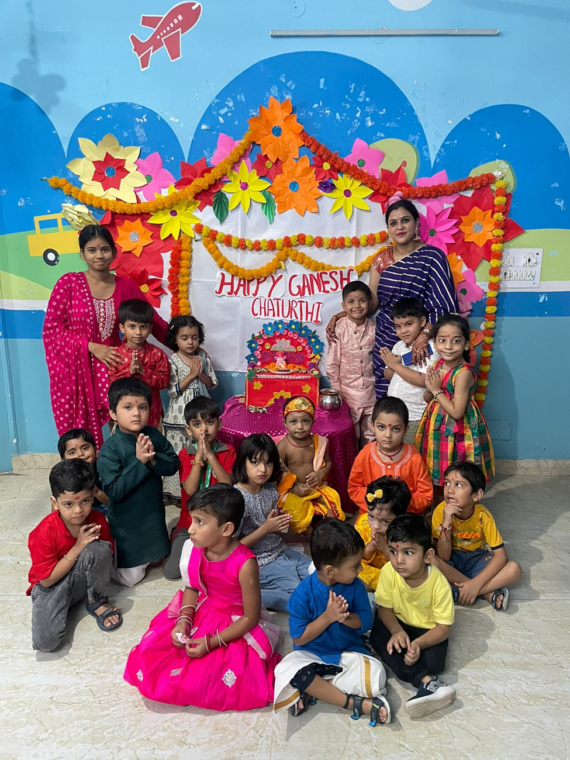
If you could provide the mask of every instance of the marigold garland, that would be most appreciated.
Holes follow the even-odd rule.
[[[284,268],[284,264],[287,259],[294,261],[310,271],[319,272],[353,268],[357,273],[359,277],[365,272],[369,271],[375,258],[380,251],[374,252],[361,263],[352,267],[332,265],[315,260],[294,248],[286,247],[276,253],[275,257],[262,267],[246,269],[233,263],[223,255],[214,241],[208,237],[202,237],[202,243],[219,268],[224,270],[229,274],[238,278],[248,280],[258,279],[263,277],[267,278],[273,274],[280,268]]]
[[[268,251],[281,250],[299,245],[303,246],[330,249],[343,249],[353,247],[380,245],[388,239],[388,231],[382,231],[366,235],[338,237],[324,237],[301,233],[276,239],[251,240],[247,238],[240,238],[226,234],[201,223],[194,224],[194,231],[206,238],[236,249],[252,251]]]
[[[158,211],[171,208],[180,201],[191,201],[198,193],[203,191],[223,178],[242,157],[251,146],[250,133],[248,132],[228,157],[202,177],[195,180],[187,186],[166,196],[161,196],[152,201],[140,203],[127,203],[114,201],[85,193],[65,179],[53,176],[47,180],[52,189],[58,189],[82,203],[100,209],[128,215],[137,214],[154,213]]]
[[[491,247],[493,257],[490,262],[488,291],[486,295],[483,331],[483,345],[477,378],[475,399],[479,407],[483,407],[486,399],[495,335],[497,304],[497,297],[500,287],[501,278],[500,274],[504,247],[502,240],[504,235],[503,228],[507,217],[505,210],[507,180],[498,180],[495,185],[493,218],[495,226],[494,232],[495,240]]]

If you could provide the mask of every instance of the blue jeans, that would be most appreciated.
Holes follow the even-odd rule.
[[[301,581],[308,576],[311,563],[311,558],[297,551],[287,548],[273,561],[260,568],[260,579],[262,603],[265,608],[277,610],[285,610],[290,597]]]

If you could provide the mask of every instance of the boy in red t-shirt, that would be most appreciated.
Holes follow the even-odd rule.
[[[194,493],[217,483],[232,484],[231,471],[237,456],[234,448],[217,439],[217,435],[222,426],[218,404],[209,397],[199,395],[185,406],[184,413],[186,423],[185,428],[186,433],[191,439],[189,446],[179,452],[180,466],[181,498],[182,503],[180,517],[176,527],[171,536],[171,553],[164,563],[163,572],[168,579],[175,580],[181,577],[179,565],[184,543],[189,537],[188,529],[191,523],[191,518],[186,503]]]
[[[60,461],[50,472],[51,502],[54,509],[30,534],[28,542],[32,563],[28,578],[31,584],[26,593],[32,597],[32,638],[34,650],[52,651],[58,647],[64,638],[69,610],[74,604],[84,599],[87,612],[96,618],[99,628],[104,631],[114,630],[122,624],[122,616],[104,595],[110,576],[112,561],[112,540],[108,524],[104,516],[92,510],[94,482],[93,468],[81,459]]]

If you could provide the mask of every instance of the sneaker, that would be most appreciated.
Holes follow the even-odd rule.
[[[430,682],[421,684],[415,696],[409,699],[406,703],[406,708],[408,713],[412,719],[417,719],[449,706],[455,699],[456,693],[454,688],[445,684],[440,678],[434,678]]]

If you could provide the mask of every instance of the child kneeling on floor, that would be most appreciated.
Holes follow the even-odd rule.
[[[119,628],[123,617],[104,595],[109,580],[112,563],[112,540],[105,516],[92,510],[93,501],[94,475],[92,466],[81,459],[60,461],[50,472],[51,502],[53,509],[30,534],[28,542],[32,563],[28,578],[31,585],[26,593],[32,597],[32,633],[33,649],[50,653],[60,645],[65,635],[69,609],[83,599],[88,613],[96,618],[99,628],[106,632]]]
[[[378,607],[378,617],[373,626],[370,638],[371,646],[399,679],[413,684],[418,690],[415,696],[407,701],[406,708],[411,718],[419,718],[451,704],[455,697],[455,690],[439,679],[439,674],[444,670],[450,629],[454,621],[454,607],[450,588],[442,573],[430,563],[434,557],[429,526],[420,515],[406,514],[395,519],[388,528],[386,534],[391,562],[382,568],[375,596]]]
[[[362,569],[363,541],[352,525],[333,519],[325,519],[314,531],[311,538],[311,553],[316,571],[302,581],[290,598],[287,609],[290,613],[289,624],[294,650],[276,667],[275,711],[288,707],[293,716],[301,715],[318,699],[352,711],[352,718],[356,720],[365,714],[370,716],[370,725],[389,723],[391,718],[390,706],[384,696],[386,676],[382,664],[372,657],[364,645],[362,635],[372,626],[372,613],[366,590],[358,575]]]
[[[457,462],[447,468],[444,475],[444,501],[435,508],[432,518],[432,535],[436,543],[437,554],[445,564],[441,570],[452,585],[452,592],[455,603],[467,606],[473,605],[477,598],[484,597],[498,611],[506,611],[509,598],[508,586],[521,579],[522,571],[519,563],[508,559],[503,540],[489,511],[479,502],[483,495],[486,485],[485,475],[479,466],[471,462]]]

